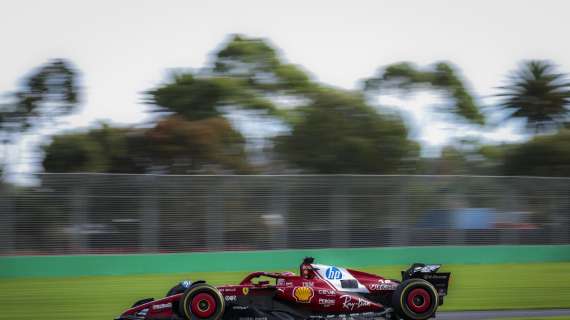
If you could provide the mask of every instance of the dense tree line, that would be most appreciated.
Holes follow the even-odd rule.
[[[230,37],[213,56],[213,61],[197,72],[179,71],[159,86],[148,90],[144,97],[157,117],[152,126],[113,127],[107,124],[84,131],[58,134],[43,146],[43,166],[46,172],[74,172],[167,173],[187,174],[202,173],[227,173],[250,174],[270,172],[385,174],[397,173],[480,174],[570,176],[570,135],[568,129],[570,110],[570,80],[550,61],[527,61],[506,78],[505,84],[497,89],[498,104],[489,110],[482,107],[477,98],[468,88],[457,67],[447,62],[439,62],[425,68],[406,62],[384,66],[358,90],[343,90],[318,82],[299,66],[289,63],[265,40],[236,35]],[[420,145],[409,137],[409,125],[395,112],[374,103],[374,97],[388,90],[413,91],[419,89],[443,93],[447,104],[438,111],[450,115],[454,122],[483,127],[489,111],[501,114],[504,122],[512,118],[523,118],[531,136],[529,141],[508,145],[484,145],[477,141],[465,142],[457,141],[445,148],[439,159],[424,159],[420,157]],[[81,96],[77,72],[68,61],[54,60],[39,68],[27,78],[19,92],[14,93],[9,101],[0,105],[0,132],[4,145],[14,142],[21,133],[50,122],[53,118],[74,112]],[[269,148],[264,148],[266,160],[262,166],[252,161],[245,136],[227,116],[237,110],[246,110],[284,124],[286,131],[271,139]]]

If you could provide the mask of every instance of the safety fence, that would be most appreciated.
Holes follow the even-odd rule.
[[[0,191],[0,254],[5,255],[82,254],[103,253],[147,253],[324,248],[389,247],[399,246],[546,245],[570,243],[570,178],[456,176],[377,176],[359,175],[199,176],[92,174],[38,174],[39,185],[34,187],[18,187],[3,185]]]

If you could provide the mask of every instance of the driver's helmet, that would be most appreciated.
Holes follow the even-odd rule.
[[[310,279],[314,278],[315,274],[312,264],[314,262],[314,258],[310,257],[305,257],[300,267],[300,275],[301,277],[306,279]]]

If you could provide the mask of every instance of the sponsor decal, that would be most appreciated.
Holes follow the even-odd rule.
[[[229,292],[233,293],[236,292],[236,288],[234,287],[231,287],[227,288],[220,288],[219,291],[223,293],[231,293]]]
[[[312,287],[314,286],[314,282],[310,282],[311,281],[307,282],[303,282],[302,285],[305,287]]]
[[[160,310],[168,308],[170,308],[172,307],[172,303],[166,303],[162,304],[156,304],[152,306],[152,309],[155,310]]]
[[[248,295],[249,291],[249,288],[248,287],[244,287],[242,290],[243,295]]]
[[[310,303],[310,302],[314,295],[314,292],[312,288],[308,287],[295,287],[293,290],[293,295],[295,299],[299,302],[304,303]]]
[[[378,283],[374,283],[370,285],[370,289],[373,290],[394,290],[397,288],[398,284],[389,280],[379,280]]]
[[[138,316],[144,316],[142,317],[146,316],[149,310],[150,309],[147,308],[143,309],[135,314]]]
[[[336,294],[335,290],[319,289],[318,292],[319,294],[324,295],[334,295]]]
[[[237,296],[235,295],[226,295],[228,296],[224,296],[225,301],[232,302],[236,302],[237,300]]]
[[[335,300],[333,299],[319,298],[319,299],[318,303],[323,306],[325,307],[329,307],[334,305],[335,304]]]
[[[239,317],[238,320],[268,320],[268,318],[266,317]]]
[[[181,282],[182,287],[187,288],[189,288],[192,284],[192,282],[187,280]]]
[[[339,298],[342,300],[342,307],[350,311],[357,310],[364,307],[370,306],[371,304],[369,301],[361,298],[349,295],[343,295]]]
[[[427,274],[422,277],[425,279],[447,279],[448,276],[446,275],[431,274]]]
[[[325,272],[325,277],[330,280],[337,280],[342,279],[342,273],[340,269],[336,267],[332,266],[334,267],[329,267]]]

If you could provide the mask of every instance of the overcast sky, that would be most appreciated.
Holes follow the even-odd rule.
[[[208,61],[209,55],[231,32],[267,38],[282,51],[289,62],[301,65],[320,81],[344,88],[355,88],[359,80],[372,74],[380,66],[406,60],[423,65],[446,59],[458,65],[479,97],[489,96],[511,70],[523,59],[551,59],[560,65],[562,71],[570,72],[570,49],[568,13],[570,9],[569,1],[474,0],[466,1],[330,1],[292,1],[232,1],[106,0],[88,1],[66,0],[35,1],[23,0],[0,0],[0,92],[5,93],[15,89],[19,80],[33,67],[57,57],[70,59],[82,72],[86,94],[81,113],[68,122],[69,127],[85,126],[100,118],[127,125],[144,119],[144,107],[141,103],[141,93],[164,80],[169,68],[201,68]],[[445,140],[440,132],[421,132],[423,140]],[[420,108],[430,101],[420,99],[409,104],[413,108]],[[426,127],[426,115],[417,110],[416,120]]]

